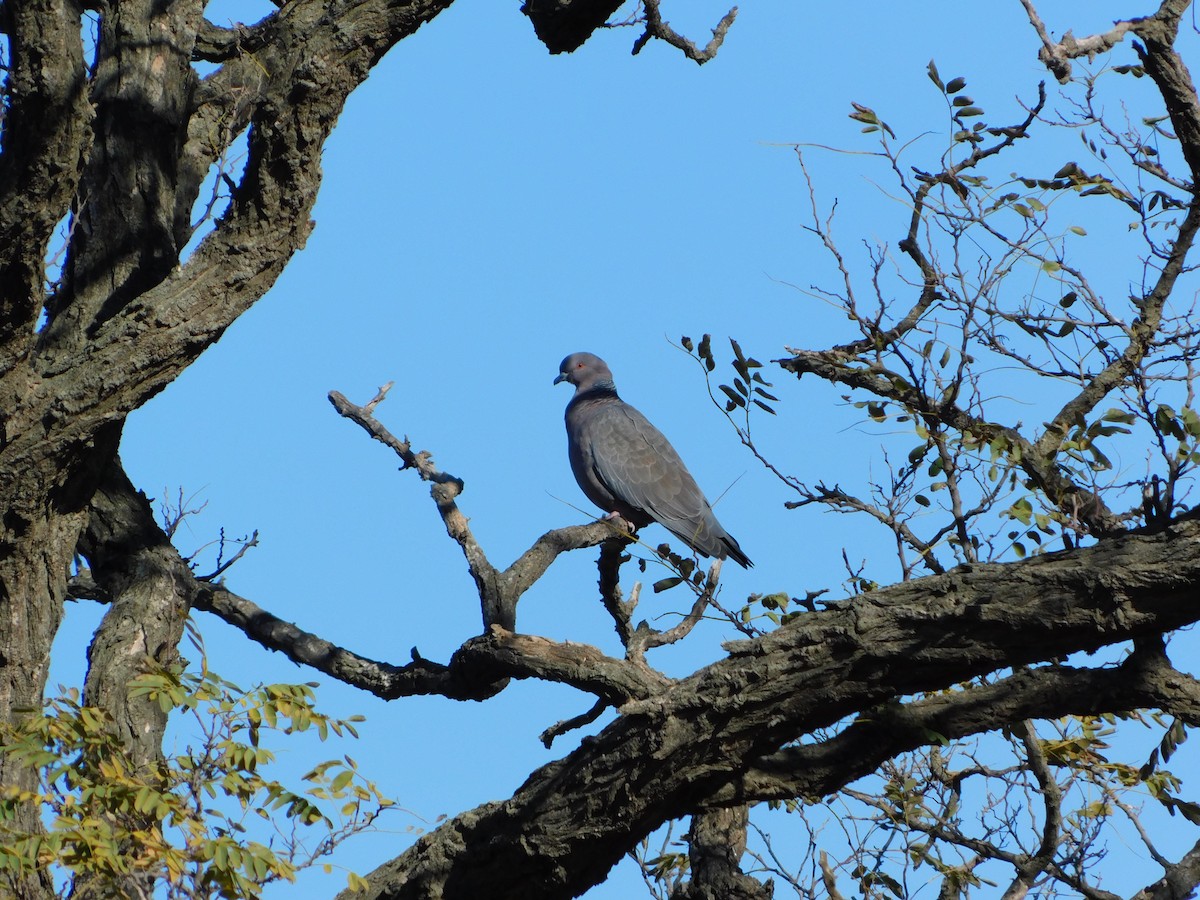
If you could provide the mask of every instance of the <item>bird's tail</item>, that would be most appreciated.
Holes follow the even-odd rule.
[[[744,568],[749,568],[753,566],[753,562],[749,558],[742,550],[736,540],[731,536],[727,534],[720,539],[729,558],[736,562]]]

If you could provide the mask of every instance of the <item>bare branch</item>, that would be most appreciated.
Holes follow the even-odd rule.
[[[1020,900],[1025,897],[1035,881],[1052,863],[1059,843],[1062,819],[1062,791],[1050,770],[1032,721],[1026,720],[1020,724],[1021,739],[1025,748],[1029,765],[1040,787],[1045,811],[1042,839],[1037,854],[1019,863],[1017,877],[1003,895],[1003,900]]]
[[[431,493],[448,534],[458,544],[466,559],[480,598],[484,631],[495,624],[509,631],[515,629],[517,604],[522,594],[539,579],[560,552],[594,546],[612,538],[613,526],[604,520],[587,526],[576,526],[549,532],[541,537],[505,571],[500,572],[490,563],[470,528],[468,519],[458,508],[456,499],[464,489],[463,481],[438,469],[428,451],[414,452],[409,441],[398,439],[373,416],[372,411],[386,396],[390,382],[364,407],[356,406],[335,390],[328,395],[338,413],[359,425],[376,440],[393,450],[403,461],[403,469],[414,468],[423,480],[431,483]]]
[[[660,8],[660,0],[641,0],[644,12],[645,31],[634,44],[632,54],[636,56],[651,39],[659,39],[682,51],[686,57],[702,65],[715,57],[737,15],[738,9],[735,5],[724,15],[718,24],[712,31],[712,38],[702,50],[693,42],[672,29],[669,24],[662,19]]]
[[[544,731],[538,738],[548,750],[556,738],[575,729],[583,727],[598,719],[609,706],[607,701],[600,699],[586,712],[577,716],[559,722]]]
[[[1031,22],[1043,43],[1038,57],[1051,71],[1060,83],[1066,83],[1071,77],[1071,60],[1084,56],[1091,58],[1099,53],[1106,52],[1124,39],[1136,20],[1119,22],[1108,32],[1077,39],[1068,30],[1060,42],[1053,41],[1031,0],[1020,0]]]

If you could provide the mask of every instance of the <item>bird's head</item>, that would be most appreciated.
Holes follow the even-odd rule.
[[[613,387],[612,373],[607,364],[600,358],[592,353],[578,352],[568,356],[561,362],[558,376],[554,380],[555,384],[565,381],[576,386],[577,394],[596,386]]]

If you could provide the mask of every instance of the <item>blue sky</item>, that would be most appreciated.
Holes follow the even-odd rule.
[[[711,498],[723,494],[718,515],[757,565],[750,573],[726,566],[723,585],[731,605],[749,593],[837,587],[845,577],[840,554],[886,560],[891,542],[865,521],[781,506],[788,496],[744,451],[706,395],[699,368],[670,342],[711,331],[722,354],[730,335],[761,360],[782,356],[786,345],[817,347],[850,338],[842,316],[801,289],[829,276],[827,261],[806,231],[807,192],[790,143],[805,142],[869,149],[848,113],[852,99],[872,106],[903,135],[941,128],[945,104],[924,73],[932,57],[945,78],[964,74],[981,105],[1012,117],[1046,75],[1019,2],[988,4],[986,16],[949,2],[859,4],[852,22],[828,6],[769,0],[744,5],[717,60],[701,68],[657,43],[630,58],[635,29],[606,30],[571,56],[549,57],[514,4],[461,0],[386,57],[349,103],[327,147],[316,231],[271,292],[175,383],[129,420],[122,452],[131,477],[152,497],[194,494],[207,508],[185,525],[177,541],[186,553],[216,537],[259,531],[261,544],[228,575],[229,586],[273,612],[365,656],[403,663],[412,647],[439,661],[479,629],[478,604],[458,548],[447,539],[424,486],[385,450],[335,414],[325,395],[334,389],[363,404],[384,381],[397,382],[377,417],[467,483],[460,503],[493,563],[505,566],[544,531],[593,517],[568,468],[561,416],[570,390],[550,385],[564,354],[589,349],[609,361],[621,391],[669,436]],[[520,683],[483,705],[417,697],[384,704],[318,677],[330,712],[367,715],[362,740],[345,747],[280,749],[288,766],[349,752],[384,791],[426,823],[512,792],[532,769],[567,752],[571,737],[547,752],[536,739],[542,728],[588,709],[592,700],[564,688]],[[768,375],[782,400],[779,420],[759,421],[757,435],[773,458],[804,479],[853,484],[878,465],[879,441],[827,386]],[[595,593],[594,551],[563,557],[520,605],[520,630],[618,649]],[[906,214],[879,188],[887,173],[866,157],[817,154],[808,157],[824,203],[837,199],[843,243],[900,238]],[[213,669],[242,684],[315,677],[201,614]],[[1149,5],[1043,3],[1049,27],[1084,34]],[[660,660],[675,675],[714,659],[731,629],[713,624]],[[406,846],[406,836],[386,833],[356,840],[335,860],[364,873]],[[725,9],[712,3],[676,3],[665,10],[673,26],[702,41]],[[78,660],[100,609],[70,608],[61,644]],[[268,896],[326,896],[344,877],[305,874],[300,889],[274,889]],[[638,879],[628,867],[589,897],[636,897]],[[685,599],[669,594],[643,600],[644,615],[670,615]],[[394,832],[422,822],[397,813]],[[58,678],[75,678],[68,660]]]

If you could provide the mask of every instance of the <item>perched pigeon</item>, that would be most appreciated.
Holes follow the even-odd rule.
[[[724,559],[731,558],[745,568],[753,565],[736,541],[718,522],[710,505],[672,445],[638,410],[622,401],[617,394],[610,369],[602,359],[590,353],[575,353],[563,359],[555,384],[566,380],[577,388],[565,411],[570,463],[579,486],[594,504],[639,528],[657,521],[699,554]]]

